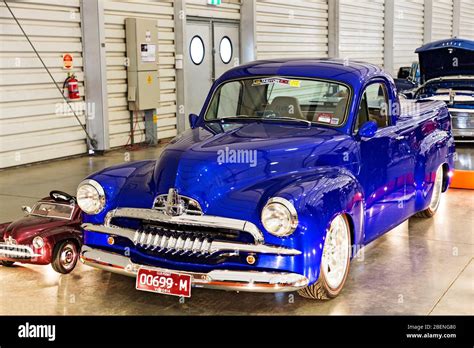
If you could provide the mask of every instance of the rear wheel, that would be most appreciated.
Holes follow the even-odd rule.
[[[300,295],[307,298],[324,300],[336,297],[341,291],[348,275],[350,262],[351,246],[350,228],[347,219],[344,215],[339,215],[333,219],[327,234],[325,244],[323,250],[319,279],[313,284],[305,288],[298,291]]]
[[[10,261],[2,260],[0,261],[0,265],[8,267],[10,267],[14,265],[14,261]]]
[[[74,268],[77,262],[78,258],[78,247],[76,243],[70,240],[65,241],[61,242],[55,246],[54,251],[52,265],[53,268],[56,272],[64,274],[70,273]]]
[[[433,216],[436,212],[439,206],[441,200],[443,185],[443,164],[436,170],[435,178],[431,200],[428,208],[416,214],[417,217],[429,218]]]

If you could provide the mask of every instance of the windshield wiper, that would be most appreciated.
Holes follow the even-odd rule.
[[[306,124],[309,128],[312,124],[312,122],[307,120],[300,119],[289,117],[265,117],[251,116],[239,115],[237,116],[230,116],[209,120],[205,120],[208,122],[234,121],[245,120],[260,121],[264,121],[268,120],[272,121],[286,120],[296,122],[302,122]]]
[[[279,116],[277,117],[263,117],[262,120],[286,120],[296,122],[302,122],[306,124],[309,128],[312,124],[312,122],[307,120],[295,118],[283,116]]]
[[[257,120],[262,119],[259,117],[242,115],[238,115],[236,116],[228,116],[214,119],[208,120],[205,121],[210,122],[218,122],[222,121],[243,120]]]

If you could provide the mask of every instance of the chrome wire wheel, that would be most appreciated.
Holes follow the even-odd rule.
[[[328,286],[332,289],[337,289],[341,286],[345,279],[349,265],[348,261],[350,252],[350,231],[346,219],[341,215],[339,215],[335,218],[334,218],[327,233],[321,261],[321,269]]]
[[[439,205],[441,197],[442,192],[443,180],[443,167],[441,166],[440,165],[436,172],[436,175],[433,187],[433,190],[431,200],[429,205],[429,209],[434,212],[435,211],[436,211]]]

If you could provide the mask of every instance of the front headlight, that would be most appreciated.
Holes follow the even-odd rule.
[[[43,247],[44,245],[44,241],[42,237],[38,236],[37,236],[33,239],[32,243],[35,248],[39,249]]]
[[[105,204],[105,193],[101,185],[97,182],[89,179],[82,181],[78,187],[77,194],[77,202],[79,206],[85,213],[90,214],[98,214],[104,208]]]
[[[298,218],[296,210],[292,204],[287,200],[280,197],[275,197],[270,199],[262,210],[261,219],[263,225],[268,232],[274,235],[281,237],[287,236],[293,233],[298,224]]]

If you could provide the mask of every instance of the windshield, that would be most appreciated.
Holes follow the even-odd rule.
[[[31,213],[31,215],[41,216],[46,217],[54,218],[71,219],[73,211],[73,206],[46,202],[38,202],[34,207]]]
[[[350,92],[348,87],[337,82],[316,80],[309,80],[280,77],[265,77],[259,78],[245,79],[230,81],[221,85],[214,94],[212,100],[205,116],[205,121],[236,119],[262,119],[313,122],[337,127],[343,123],[346,115]]]

